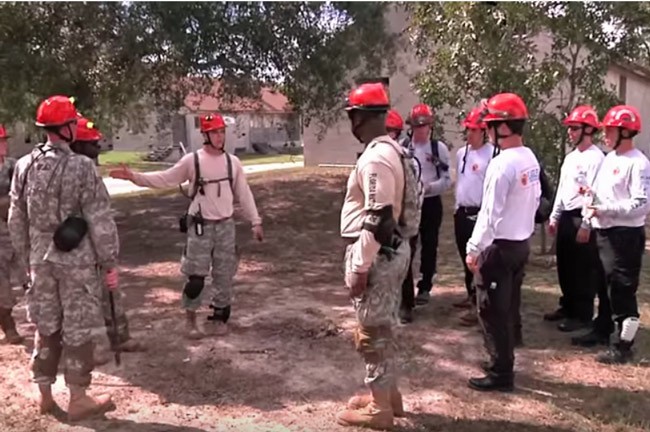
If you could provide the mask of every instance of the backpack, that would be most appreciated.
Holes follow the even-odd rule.
[[[398,222],[398,232],[403,239],[409,239],[417,235],[419,230],[423,197],[423,189],[420,182],[417,177],[415,168],[404,151],[400,151],[394,147],[390,142],[378,141],[390,146],[398,155],[401,162],[404,174],[404,187],[402,203],[402,208]]]
[[[435,166],[437,177],[441,179],[441,171],[449,171],[449,165],[441,161],[439,157],[439,148],[440,142],[436,139],[431,136],[430,141],[432,160],[433,165]],[[402,146],[408,149],[409,153],[409,157],[415,159],[414,154],[414,150],[412,144],[412,138],[410,134],[401,143]]]
[[[223,181],[228,180],[231,190],[234,190],[233,185],[233,173],[232,162],[231,157],[229,153],[225,152],[224,153],[226,157],[227,165],[227,177],[225,178],[210,180],[205,180],[201,175],[200,165],[199,160],[198,151],[194,151],[193,154],[194,160],[195,180],[193,186],[193,191],[189,198],[193,200],[199,192],[204,193],[202,190],[204,185],[212,183],[219,183],[219,190],[218,194],[220,195],[220,183]]]

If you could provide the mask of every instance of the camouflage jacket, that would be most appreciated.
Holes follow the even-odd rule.
[[[20,159],[16,165],[10,195],[11,199],[8,222],[12,242],[17,253],[22,257],[28,257],[30,266],[40,264],[46,261],[66,265],[94,265],[99,264],[108,269],[116,265],[119,249],[119,242],[117,230],[112,214],[109,196],[101,178],[97,173],[93,161],[85,156],[73,153],[67,144],[55,144],[47,143],[39,145],[29,154]],[[58,251],[53,243],[53,235],[59,224],[69,216],[81,216],[88,222],[88,233],[77,248],[69,252]]]
[[[7,213],[9,205],[9,194],[12,174],[16,163],[15,159],[7,157],[4,162],[0,167],[0,236],[8,235],[7,228]]]

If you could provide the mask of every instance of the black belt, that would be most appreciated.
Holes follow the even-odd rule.
[[[457,210],[458,213],[464,214],[469,216],[473,216],[478,214],[480,210],[480,207],[475,207],[459,206]]]
[[[582,217],[582,210],[581,208],[577,208],[579,209],[567,210],[562,211],[562,215],[566,215],[570,217]]]
[[[506,245],[506,246],[523,244],[528,242],[529,240],[528,239],[520,240],[499,239],[496,239],[492,242],[497,245]]]

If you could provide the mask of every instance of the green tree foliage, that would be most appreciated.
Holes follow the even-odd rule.
[[[172,112],[178,109],[189,92],[209,92],[218,79],[220,94],[232,96],[255,96],[262,85],[271,85],[286,93],[295,107],[305,115],[325,119],[333,106],[340,107],[350,69],[378,72],[393,48],[390,36],[384,33],[383,11],[386,5],[351,2],[320,3],[310,2],[43,2],[18,3],[3,2],[0,8],[0,122],[32,121],[37,102],[52,94],[75,95],[80,111],[102,121],[142,120],[144,112],[152,107],[162,112]]]
[[[409,6],[412,17],[411,35],[419,57],[426,67],[417,77],[415,85],[423,100],[437,107],[447,106],[458,109],[499,92],[509,91],[520,94],[527,103],[531,118],[525,139],[542,159],[547,169],[556,177],[566,146],[566,131],[561,122],[565,115],[578,104],[587,103],[595,106],[601,116],[616,100],[616,94],[604,82],[609,63],[635,58],[643,46],[641,25],[650,26],[646,11],[641,3],[573,2],[529,2],[495,3],[462,2],[458,3],[414,3]],[[549,40],[548,46],[538,46],[538,41]]]

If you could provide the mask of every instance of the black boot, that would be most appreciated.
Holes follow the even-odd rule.
[[[542,318],[546,321],[551,321],[549,322],[558,321],[567,318],[567,314],[563,308],[559,308],[559,309],[553,312],[545,314]]]
[[[585,321],[574,319],[566,319],[557,325],[559,331],[566,332],[571,332],[588,328],[591,326],[591,320]]]
[[[573,337],[571,340],[572,345],[576,346],[587,347],[592,347],[598,345],[602,345],[607,346],[609,343],[609,335],[605,335],[599,332],[594,329],[593,328],[590,332],[580,336]]]
[[[415,299],[417,305],[423,306],[424,305],[428,304],[430,300],[430,292],[422,289],[419,289],[418,293]]]
[[[411,308],[409,308],[401,307],[399,312],[400,322],[403,324],[413,323],[413,312]]]
[[[468,386],[473,389],[479,391],[489,391],[512,392],[514,389],[514,376],[511,374],[507,376],[500,376],[493,373],[488,373],[485,377],[479,378],[470,378],[468,382]]]
[[[597,362],[605,364],[625,364],[630,363],[633,359],[633,352],[631,348],[632,343],[622,341],[612,345],[607,351],[600,353],[597,357]]]

